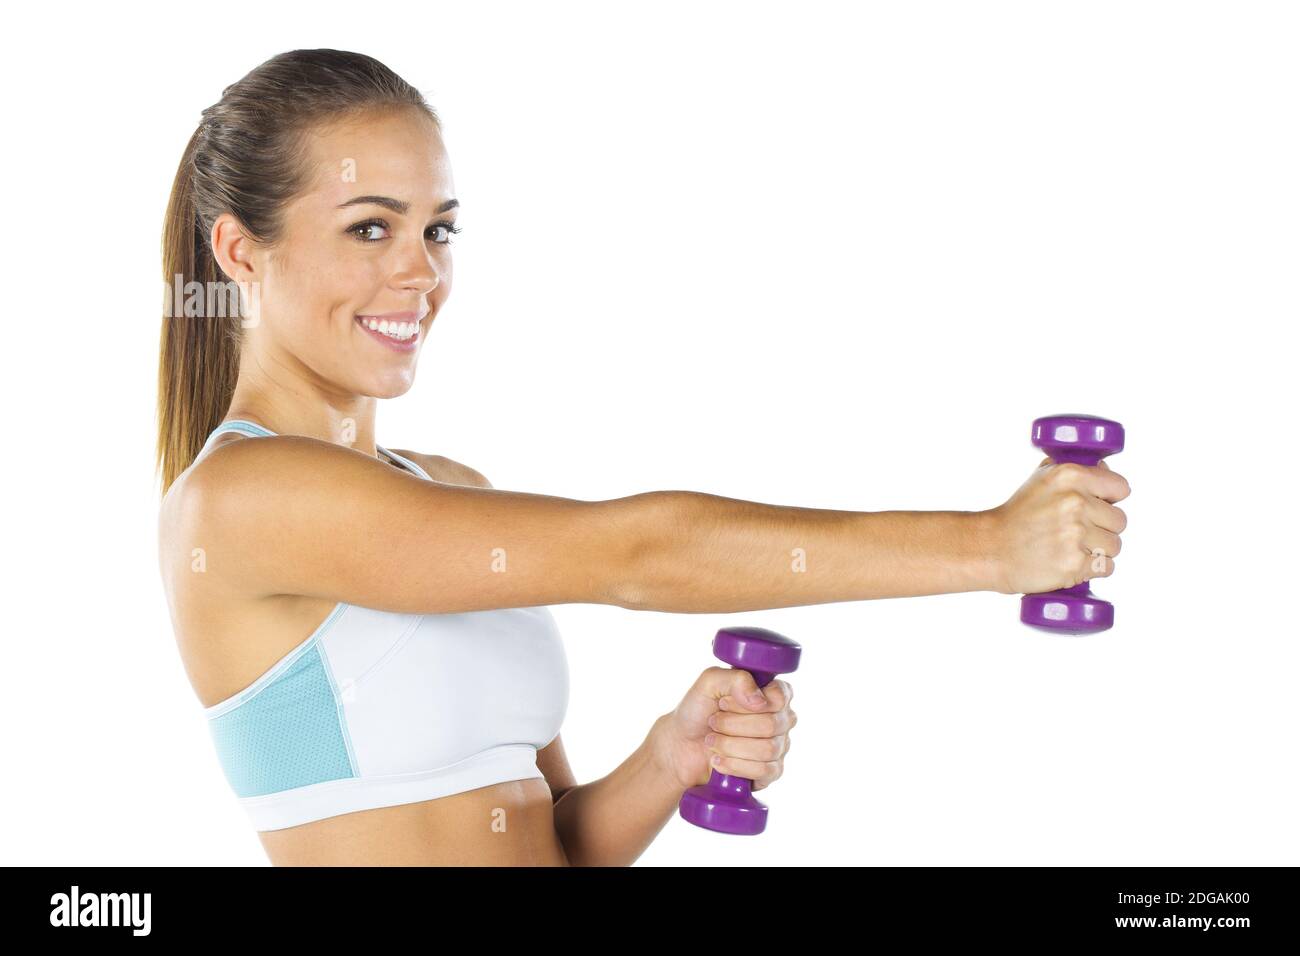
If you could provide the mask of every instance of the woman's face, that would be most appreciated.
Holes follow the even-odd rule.
[[[341,397],[359,395],[386,398],[404,394],[413,384],[417,359],[433,320],[452,290],[451,241],[457,214],[451,169],[439,131],[431,120],[411,109],[344,121],[320,128],[308,136],[310,184],[286,209],[282,240],[273,249],[260,251],[260,319],[246,331],[266,361],[296,363],[320,385]]]

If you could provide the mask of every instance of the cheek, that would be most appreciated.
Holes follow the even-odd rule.
[[[297,316],[297,321],[319,333],[323,325],[346,319],[349,323],[354,314],[375,298],[376,292],[383,285],[378,279],[378,271],[372,264],[342,261],[335,257],[330,257],[321,263],[313,263],[311,268],[302,268],[286,280],[291,283],[284,288],[290,297],[283,303],[287,313]]]

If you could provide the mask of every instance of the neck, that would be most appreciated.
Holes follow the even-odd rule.
[[[367,396],[331,394],[300,381],[289,389],[278,383],[272,388],[262,375],[245,376],[242,367],[226,418],[247,418],[279,434],[306,436],[345,446],[378,458],[375,437],[376,398]]]

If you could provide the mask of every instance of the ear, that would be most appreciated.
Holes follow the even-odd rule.
[[[215,261],[228,282],[233,282],[239,290],[239,302],[238,307],[241,327],[250,328],[260,324],[260,264],[254,257],[257,244],[244,230],[238,220],[229,212],[220,214],[214,222],[210,240]]]
[[[213,224],[210,242],[216,264],[227,279],[242,284],[252,282],[258,278],[256,266],[253,260],[254,242],[245,232],[238,220],[231,214],[227,212],[217,217]]]

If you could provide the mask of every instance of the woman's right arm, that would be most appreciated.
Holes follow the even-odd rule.
[[[988,512],[852,512],[764,504],[687,491],[650,492],[611,500],[591,501],[426,481],[352,449],[305,437],[275,436],[224,442],[187,474],[165,560],[189,562],[192,548],[204,548],[206,570],[245,596],[304,595],[406,613],[437,613],[572,603],[610,604],[635,609],[693,613],[724,612],[976,590],[1016,592],[1031,578],[1040,591],[1111,572],[1088,571],[1092,543],[1117,554],[1123,513],[1096,495],[1115,501],[1127,494],[1127,482],[1109,470],[1071,466],[1041,467],[1010,501]]]

